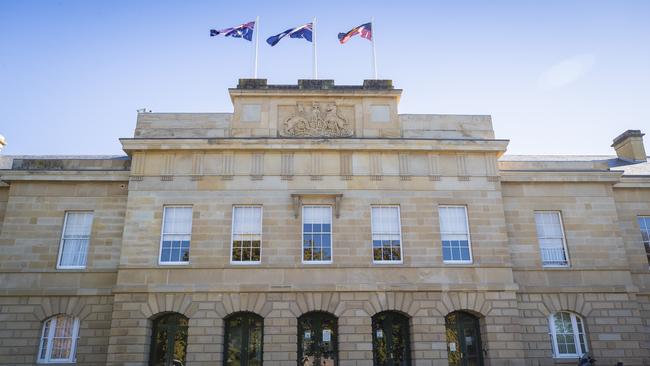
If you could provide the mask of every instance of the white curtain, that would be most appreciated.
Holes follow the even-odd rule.
[[[88,244],[90,238],[93,216],[93,212],[66,212],[65,224],[62,241],[62,251],[59,266],[85,266],[87,257]]]
[[[467,240],[468,236],[468,229],[466,212],[466,208],[461,206],[457,207],[439,207],[439,217],[442,240]]]
[[[192,207],[165,207],[163,234],[174,234],[187,235],[191,234],[192,218]]]
[[[396,206],[383,206],[379,207],[372,207],[372,225],[373,240],[399,240],[400,231],[399,208]]]
[[[261,222],[262,208],[251,206],[249,207],[235,207],[233,215],[234,218],[233,223],[233,235],[248,234],[261,234]]]
[[[303,224],[331,224],[331,207],[325,206],[304,206],[303,209]]]

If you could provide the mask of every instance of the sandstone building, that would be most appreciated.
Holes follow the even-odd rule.
[[[297,85],[268,85],[264,79],[244,79],[230,91],[234,113],[139,113],[134,137],[120,139],[126,156],[0,156],[0,364],[74,363],[78,365],[402,365],[539,365],[574,364],[583,351],[591,353],[600,365],[650,365],[650,171],[640,130],[629,130],[614,139],[615,156],[504,156],[509,140],[495,139],[490,116],[398,114],[400,92],[387,80],[368,80],[358,86],[338,86],[328,80],[300,80]]]

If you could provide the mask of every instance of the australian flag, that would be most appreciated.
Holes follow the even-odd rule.
[[[255,21],[250,21],[252,22],[245,23],[235,27],[220,30],[210,29],[210,35],[211,37],[219,35],[223,35],[227,37],[243,38],[249,41],[252,41],[253,33],[255,25]]]
[[[283,38],[288,35],[291,38],[301,38],[305,39],[310,42],[312,42],[312,23],[308,23],[301,26],[294,28],[289,29],[283,32],[273,36],[269,37],[266,41],[269,45],[274,46]]]
[[[369,22],[358,26],[352,29],[346,33],[339,33],[338,38],[341,44],[343,44],[349,40],[352,37],[358,34],[363,38],[367,39],[372,41],[372,23]]]

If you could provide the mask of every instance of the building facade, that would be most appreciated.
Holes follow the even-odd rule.
[[[640,130],[628,130],[614,140],[615,156],[504,156],[509,141],[495,138],[490,116],[398,114],[400,91],[387,80],[368,80],[357,86],[338,86],[328,80],[300,80],[297,85],[268,85],[264,79],[243,79],[230,91],[234,113],[139,113],[134,137],[120,139],[126,156],[56,157],[0,156],[0,348],[0,364],[74,363],[80,365],[447,365],[538,365],[573,364],[587,351],[601,364],[650,365],[650,171]]]

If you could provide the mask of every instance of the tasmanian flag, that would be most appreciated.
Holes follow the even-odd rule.
[[[249,41],[252,41],[253,32],[255,27],[255,21],[250,21],[252,22],[245,23],[238,26],[224,29],[220,30],[210,29],[210,35],[211,37],[220,35],[224,35],[226,37],[243,38]]]
[[[349,39],[358,34],[363,38],[367,39],[372,41],[372,23],[369,22],[358,26],[352,29],[346,33],[339,33],[338,38],[341,44],[343,44],[349,40]]]

